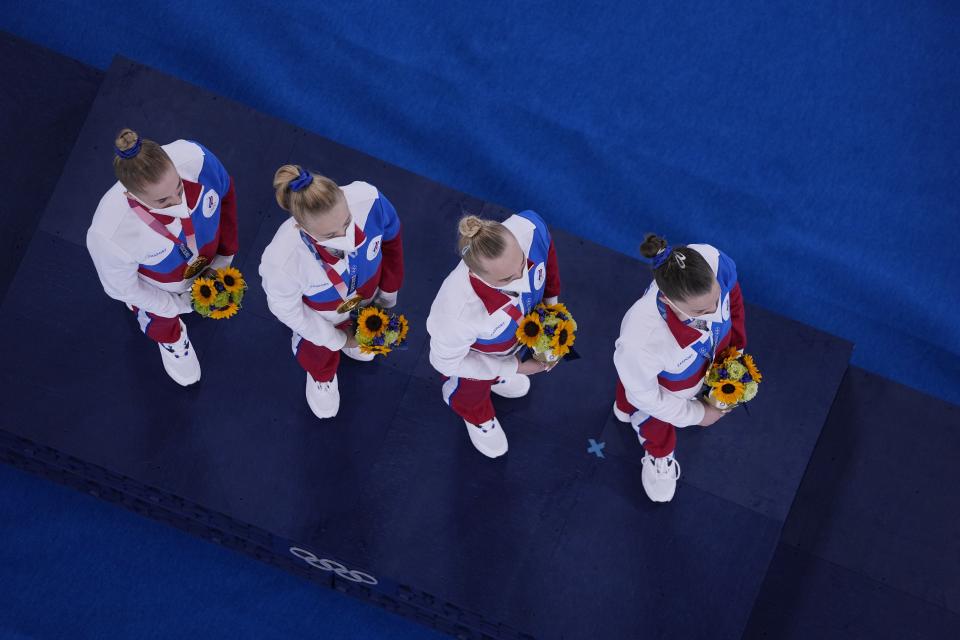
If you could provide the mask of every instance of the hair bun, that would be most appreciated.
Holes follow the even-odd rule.
[[[128,128],[124,128],[116,136],[114,142],[114,151],[117,157],[121,160],[128,160],[137,157],[141,150],[143,141],[136,132]]]
[[[646,234],[643,242],[640,247],[640,254],[646,258],[653,258],[659,254],[662,251],[667,248],[668,244],[665,238],[652,233]]]
[[[459,234],[466,238],[473,238],[483,227],[483,221],[477,216],[469,215],[460,220],[458,227]]]
[[[123,128],[117,135],[114,142],[116,149],[120,151],[127,151],[133,148],[137,144],[140,139],[138,133],[128,128]]]

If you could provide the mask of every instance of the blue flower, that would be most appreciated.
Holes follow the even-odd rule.
[[[544,327],[544,331],[545,335],[552,337],[555,333],[556,327],[555,325],[549,325]]]
[[[383,346],[385,342],[385,338],[382,334],[373,338],[372,343],[375,346]]]
[[[720,368],[718,372],[719,376],[724,379],[728,377],[728,373],[726,368],[724,367],[725,368]]]
[[[741,382],[745,383],[748,382],[752,381],[752,376],[748,373],[741,378]]]

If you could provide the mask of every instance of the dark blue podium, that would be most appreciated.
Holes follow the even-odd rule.
[[[677,455],[684,468],[676,498],[668,506],[649,503],[640,485],[640,448],[632,429],[611,417],[615,378],[611,355],[622,315],[646,287],[650,274],[640,262],[554,228],[566,302],[579,321],[578,360],[536,377],[527,398],[495,401],[511,447],[506,458],[490,461],[473,450],[461,421],[441,401],[440,380],[427,362],[426,314],[439,284],[456,263],[455,222],[465,211],[502,219],[510,210],[461,193],[132,62],[117,58],[104,79],[0,308],[0,326],[6,341],[0,459],[87,492],[462,638],[741,638],[797,491],[846,369],[852,345],[787,318],[747,305],[749,345],[766,377],[756,402],[709,429],[682,430]],[[241,249],[236,262],[252,284],[240,315],[226,322],[186,319],[204,371],[200,384],[184,390],[165,377],[155,346],[139,333],[133,315],[103,293],[84,245],[84,233],[101,195],[113,182],[110,143],[115,132],[126,125],[155,140],[197,139],[216,153],[234,177],[238,199]],[[315,420],[303,398],[303,373],[290,354],[289,331],[268,312],[256,272],[261,252],[286,215],[273,202],[271,175],[286,162],[301,163],[343,183],[361,179],[374,184],[393,201],[403,221],[407,274],[399,305],[411,320],[410,349],[367,364],[345,361],[339,373],[342,407],[336,420]],[[590,439],[606,443],[602,458],[588,451]]]

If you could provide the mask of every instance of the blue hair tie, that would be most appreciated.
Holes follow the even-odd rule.
[[[122,159],[129,159],[134,157],[138,155],[141,149],[141,140],[139,136],[133,146],[126,150],[122,150],[118,147],[115,146],[115,152],[118,157]]]
[[[290,182],[291,191],[298,192],[308,187],[313,181],[313,177],[310,173],[305,171],[301,167],[298,177]]]
[[[653,269],[657,269],[667,262],[673,250],[672,246],[667,245],[664,249],[660,250],[654,257],[650,258],[641,255],[641,260],[647,264],[651,265]]]

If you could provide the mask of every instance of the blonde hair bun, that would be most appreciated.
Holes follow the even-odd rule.
[[[292,164],[285,164],[276,171],[272,183],[275,193],[276,202],[281,208],[291,213],[294,218],[301,224],[308,218],[323,215],[330,211],[343,197],[342,193],[337,184],[327,177],[307,171],[300,165]],[[299,179],[302,171],[309,174],[311,179],[295,190],[293,183]]]
[[[115,139],[114,146],[120,151],[127,151],[133,148],[139,140],[139,134],[130,128],[123,128],[117,135]]]
[[[458,226],[459,234],[465,238],[472,238],[478,234],[483,227],[483,222],[478,216],[468,215],[461,219]]]
[[[176,170],[168,155],[160,145],[154,141],[142,137],[135,131],[129,128],[122,128],[114,137],[113,160],[114,174],[126,190],[135,194],[143,194],[147,186],[155,184],[163,178],[168,171]]]
[[[460,220],[458,226],[459,237],[458,246],[459,254],[471,271],[478,274],[483,271],[483,261],[499,257],[506,250],[509,232],[501,223],[490,220],[486,220],[474,215],[467,215]]]

